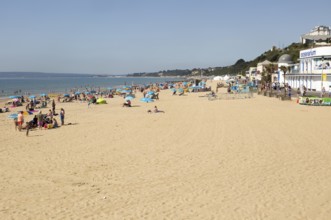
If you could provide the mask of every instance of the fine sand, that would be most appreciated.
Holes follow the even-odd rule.
[[[207,93],[193,93],[182,96],[172,96],[170,90],[160,92],[160,99],[154,103],[144,103],[139,101],[141,94],[131,103],[135,106],[131,108],[122,108],[123,98],[117,97],[108,100],[107,105],[92,105],[87,109],[87,103],[57,103],[56,108],[58,112],[62,106],[66,112],[65,123],[73,123],[56,129],[31,131],[28,138],[24,132],[15,131],[13,121],[7,118],[9,113],[0,114],[0,219],[190,219],[271,219],[275,220],[300,219],[331,219],[331,150],[330,137],[331,107],[322,107],[302,106],[293,101],[285,101],[255,95],[253,99],[209,101],[206,97],[198,97]],[[156,105],[166,113],[146,113]],[[10,109],[14,111],[24,108]]]

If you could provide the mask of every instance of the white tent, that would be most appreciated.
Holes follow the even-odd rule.
[[[227,75],[226,74],[223,78],[224,81],[228,80],[230,77]]]

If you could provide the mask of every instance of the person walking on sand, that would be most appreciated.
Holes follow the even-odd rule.
[[[29,135],[29,131],[31,127],[32,127],[31,122],[27,122],[26,125],[26,136],[28,136]]]
[[[63,108],[62,107],[60,113],[61,125],[64,125],[64,122],[65,112]]]
[[[22,126],[24,121],[23,111],[20,111],[17,117],[18,130],[21,131],[22,130]]]

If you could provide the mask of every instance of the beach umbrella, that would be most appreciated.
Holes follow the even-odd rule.
[[[123,89],[130,89],[132,87],[130,86],[123,86]]]
[[[85,92],[86,95],[90,94],[90,92]]]
[[[10,99],[18,99],[20,97],[18,96],[9,96]]]
[[[140,101],[148,103],[150,102],[154,102],[154,100],[150,98],[141,98]]]
[[[121,90],[121,93],[125,93],[128,94],[132,92],[131,90]]]
[[[135,98],[131,96],[128,96],[124,99],[127,100],[133,100]]]
[[[75,95],[80,95],[81,93],[77,91],[76,93],[75,91]]]
[[[47,96],[47,94],[45,93],[41,93],[40,96]]]
[[[34,95],[29,96],[30,99],[35,99],[37,97]]]
[[[95,90],[91,90],[90,93],[95,94],[97,92]]]
[[[64,94],[63,97],[70,97],[70,95],[68,94]]]
[[[130,96],[134,98],[135,98],[135,95],[133,94],[127,94],[126,97]]]

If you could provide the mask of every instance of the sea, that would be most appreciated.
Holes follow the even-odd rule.
[[[161,83],[184,80],[183,78],[173,77],[145,77],[105,76],[101,76],[78,74],[50,74],[46,75],[40,74],[0,74],[0,98],[3,99],[13,95],[37,95],[44,93],[68,93],[72,91],[79,91],[94,90],[98,91],[99,89],[104,90],[111,88],[119,88],[125,85],[147,85],[153,83]]]

